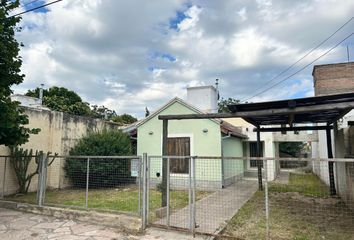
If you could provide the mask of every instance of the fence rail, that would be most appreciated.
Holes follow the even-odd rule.
[[[0,156],[0,195],[2,199],[48,206],[73,207],[131,214],[141,218],[143,228],[151,225],[213,236],[219,239],[227,238],[242,239],[351,239],[354,234],[354,159],[344,158],[295,158],[188,156],[144,156],[57,156],[51,161],[51,155],[42,157],[39,174],[33,177],[27,194],[18,194],[18,185],[9,156]],[[334,163],[335,186],[338,195],[330,196],[328,163]],[[262,192],[258,187],[258,170],[251,167],[249,160],[262,162]],[[37,167],[34,158],[28,167],[27,175],[33,172]]]

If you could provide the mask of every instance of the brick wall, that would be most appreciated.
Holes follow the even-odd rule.
[[[335,64],[319,65],[314,67],[313,73],[315,92],[315,96],[327,95],[354,92],[354,62],[350,62],[348,63],[341,63]]]

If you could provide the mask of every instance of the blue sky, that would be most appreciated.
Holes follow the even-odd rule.
[[[186,87],[213,84],[216,78],[220,78],[220,95],[227,98],[245,99],[268,87],[267,82],[301,57],[352,17],[354,6],[354,0],[301,0],[297,1],[267,0],[248,1],[244,0],[226,0],[222,1],[202,0],[139,1],[93,0],[65,0],[46,8],[23,15],[22,23],[24,30],[16,36],[26,45],[21,51],[23,59],[22,71],[26,76],[25,81],[13,89],[20,94],[43,83],[46,87],[61,86],[69,88],[79,93],[84,100],[93,104],[104,105],[121,113],[129,113],[139,117],[143,116],[145,107],[154,110],[173,97],[186,97]],[[273,100],[313,95],[312,65],[300,73],[270,90],[251,99],[253,101]],[[322,54],[350,33],[354,27],[354,20],[326,43],[274,82],[281,80]],[[351,60],[354,60],[353,36],[315,64],[342,62],[347,60],[346,45],[350,45]],[[43,4],[44,0],[26,6],[27,9]]]

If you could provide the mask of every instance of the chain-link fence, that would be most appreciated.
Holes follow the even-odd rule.
[[[26,175],[34,174],[38,166],[38,173],[35,174],[29,185],[28,192],[18,192],[18,173],[14,172],[13,164],[10,160],[11,156],[3,157],[3,161],[0,164],[4,165],[4,171],[2,181],[3,188],[2,195],[8,200],[36,204],[41,205],[83,208],[111,211],[115,211],[138,215],[141,210],[141,158],[136,156],[43,156],[42,162],[35,162],[34,158],[31,159]]]
[[[246,239],[353,239],[354,233],[354,159],[289,159],[225,157],[157,156],[145,156],[139,157],[61,156],[42,158],[43,164],[38,167],[34,158],[28,165],[28,174],[39,168],[39,173],[33,177],[26,193],[18,193],[18,182],[9,156],[0,157],[0,196],[7,200],[45,205],[107,210],[127,213],[142,216],[143,226],[152,225],[208,235],[221,239],[225,238]],[[333,162],[336,195],[330,195],[329,166]],[[250,160],[257,162],[251,166],[261,166],[262,178],[259,182],[257,167],[251,167]],[[286,161],[286,168],[282,168],[280,161]]]
[[[351,239],[354,234],[354,161],[350,159],[292,159],[250,158],[246,159],[239,157],[195,157],[157,156],[148,158],[148,188],[149,194],[148,201],[149,205],[148,216],[150,225],[204,234],[219,238],[250,239]],[[328,166],[330,162],[334,162],[335,176],[337,195],[331,196],[330,191]],[[255,161],[261,167],[262,178],[260,187],[258,176],[258,168],[250,167],[249,160]],[[286,168],[281,168],[280,161],[286,162]]]

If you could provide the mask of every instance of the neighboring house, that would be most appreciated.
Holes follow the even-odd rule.
[[[241,133],[240,129],[222,120],[200,119],[202,120],[190,120],[170,121],[168,128],[168,155],[175,156],[207,156],[218,157],[218,159],[208,159],[198,160],[196,170],[197,186],[207,188],[219,188],[231,184],[240,178],[244,176],[244,166],[243,161],[233,161],[223,160],[220,156],[229,157],[243,157],[243,146],[242,141],[248,137]],[[210,112],[216,111],[217,105],[217,90],[212,86],[188,88],[188,100],[186,101],[176,97],[171,100],[152,114],[135,125],[134,129],[128,129],[131,131],[137,131],[137,154],[141,155],[146,152],[150,157],[151,170],[150,175],[158,181],[157,175],[161,174],[162,168],[162,160],[160,156],[162,155],[162,121],[158,119],[158,115],[171,114],[192,114]],[[171,184],[177,187],[181,186],[187,183],[188,179],[189,166],[188,159],[180,158],[182,159],[171,160],[170,166],[171,176]]]
[[[307,132],[303,131],[298,133],[290,132],[283,133],[277,132],[263,132],[261,135],[261,147],[262,157],[274,158],[279,157],[279,144],[282,142],[305,142],[310,144],[318,141],[317,133],[311,132]],[[257,139],[256,134],[253,130],[255,127],[241,118],[230,118],[224,120],[242,129],[243,134],[247,135],[247,139],[244,140],[243,145],[243,151],[245,157],[257,157]],[[267,176],[270,181],[274,180],[277,176],[281,169],[279,161],[268,161],[268,169]],[[257,162],[253,160],[245,160],[245,176],[250,177],[257,178]]]
[[[343,63],[320,65],[315,66],[313,70],[314,85],[315,91],[315,96],[319,96],[354,92],[354,62],[349,62],[347,63]],[[354,119],[354,111],[352,110],[343,117],[337,124],[337,128],[332,133],[333,156],[337,158],[354,158],[354,126],[352,126]],[[337,193],[341,196],[343,200],[347,202],[349,207],[353,208],[354,200],[354,163],[341,163],[337,162],[334,166],[335,181],[336,185]],[[318,144],[314,144],[312,150],[313,157],[327,158],[326,135],[324,131],[320,131],[318,134]],[[327,184],[329,184],[328,165],[327,163],[313,163],[313,171]]]

